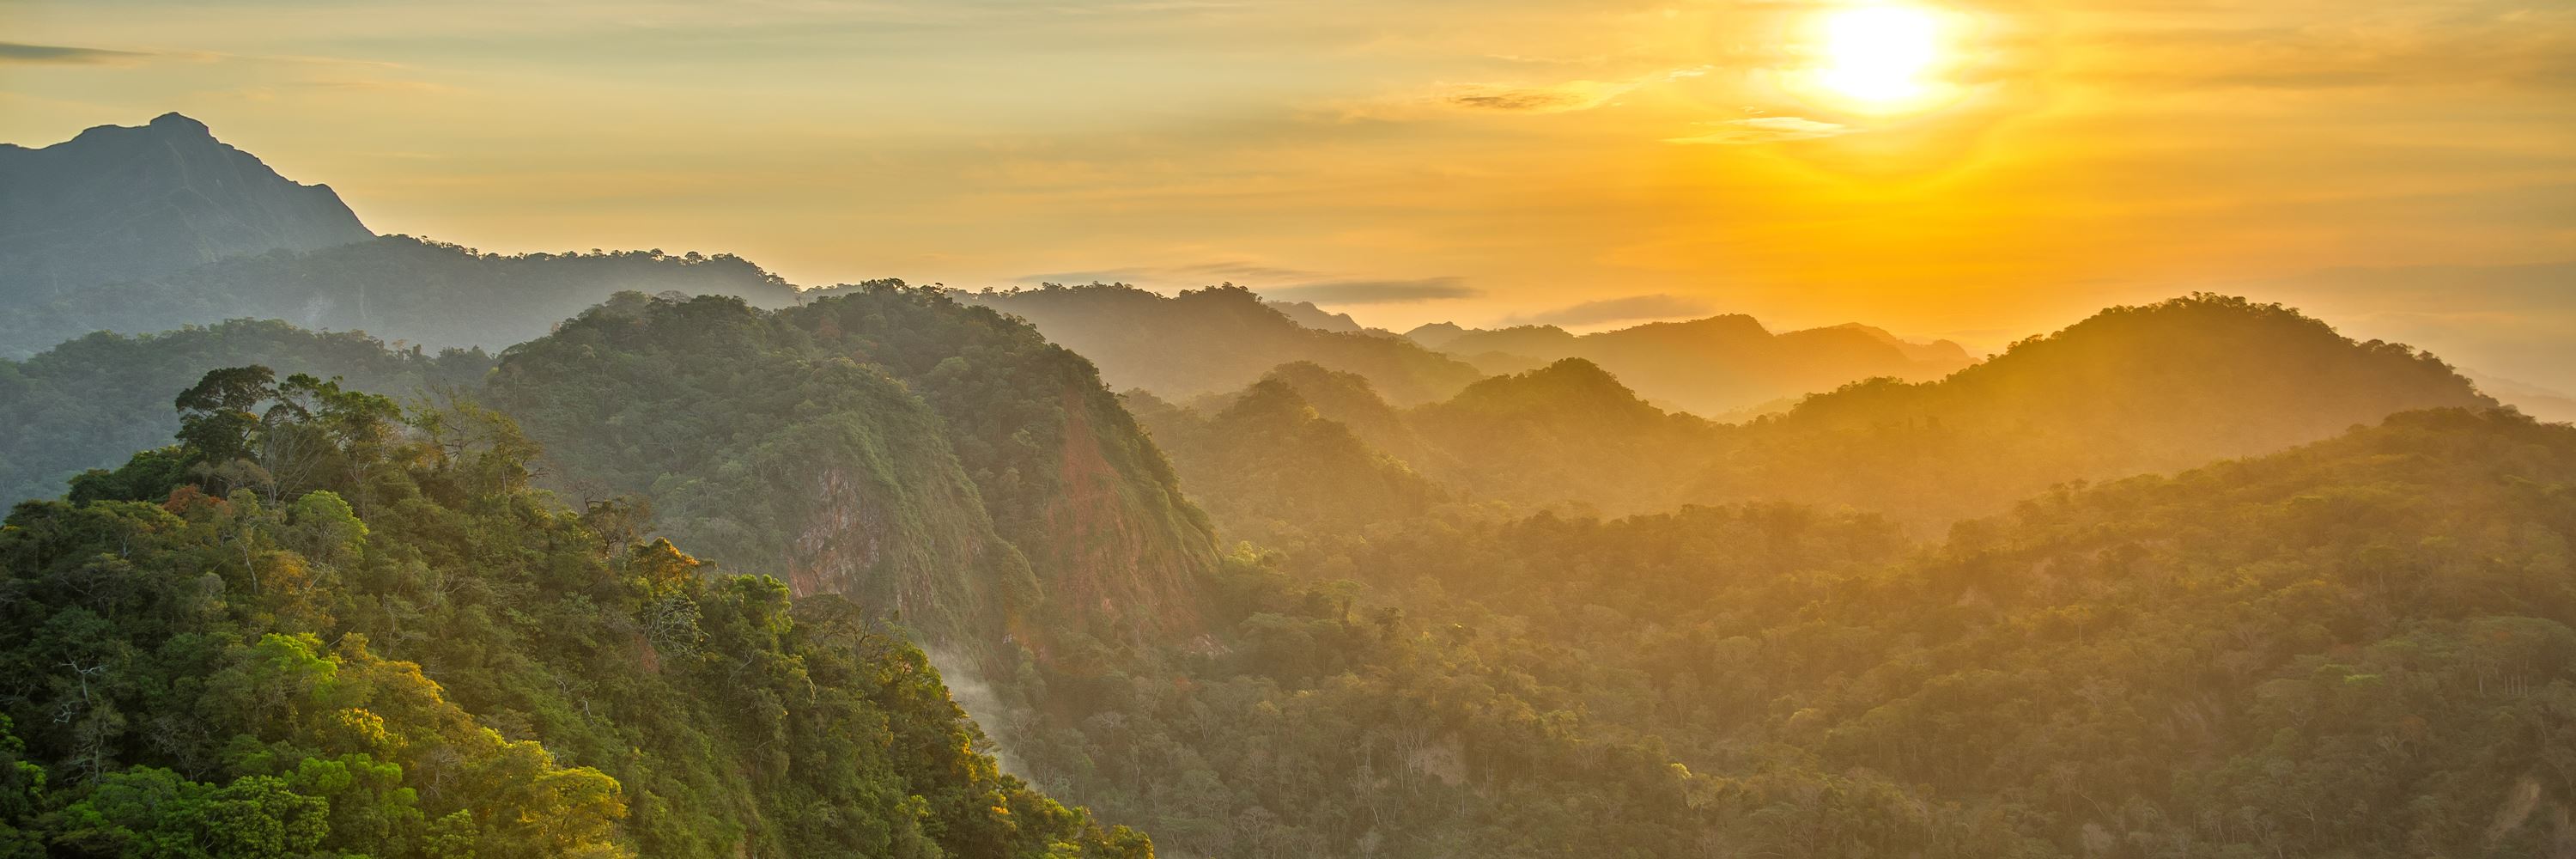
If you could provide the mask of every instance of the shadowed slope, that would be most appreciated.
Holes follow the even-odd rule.
[[[203,123],[172,112],[139,127],[98,126],[70,140],[36,150],[0,143],[0,305],[23,306],[107,282],[159,277],[222,258],[277,250],[310,251],[364,240],[373,236],[328,186],[298,184],[282,177],[254,156],[216,140]]]

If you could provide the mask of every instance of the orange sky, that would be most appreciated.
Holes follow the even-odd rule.
[[[1033,2],[1029,0],[776,0],[752,3],[465,2],[409,6],[321,1],[80,3],[0,0],[0,138],[33,146],[179,109],[300,181],[332,183],[372,227],[507,251],[626,246],[738,252],[805,284],[888,276],[972,287],[1102,276],[1168,289],[1228,279],[1281,295],[1315,297],[1372,323],[1624,320],[1604,317],[1746,311],[1782,327],[1856,320],[1990,347],[2106,305],[2212,288],[2292,301],[2364,335],[2403,337],[2526,379],[2551,373],[2575,331],[2576,241],[2576,5],[2478,0],[2000,0],[1914,5],[1942,22],[1942,49],[1922,103],[1881,111],[1816,90],[1820,20],[1847,4],[1790,0],[1678,3],[1404,0]]]

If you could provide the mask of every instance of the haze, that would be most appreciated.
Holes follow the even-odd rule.
[[[2574,388],[2576,193],[2576,7],[2516,2],[2186,4],[2161,0],[1983,0],[1903,8],[1941,20],[1938,51],[1903,105],[1833,97],[1805,85],[1831,64],[1833,6],[1818,3],[1042,2],[460,3],[405,8],[334,2],[76,4],[0,2],[0,139],[36,145],[178,109],[292,176],[330,181],[372,228],[509,251],[663,246],[740,253],[807,285],[888,276],[967,287],[1104,279],[1168,290],[1230,280],[1400,330],[1422,322],[1617,324],[1736,311],[1786,327],[1858,320],[1987,350],[2115,303],[2218,288],[2292,302],[2361,336],[2407,340],[2479,372]]]

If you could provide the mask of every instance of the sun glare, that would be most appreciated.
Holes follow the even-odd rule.
[[[1820,47],[1822,63],[1816,70],[1817,81],[1827,90],[1869,107],[1896,107],[1925,96],[1930,85],[1926,79],[1942,55],[1940,21],[1926,9],[1898,5],[1870,5],[1839,10],[1822,17]]]

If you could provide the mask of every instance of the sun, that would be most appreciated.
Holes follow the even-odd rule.
[[[1868,108],[1897,108],[1924,97],[1933,84],[1926,80],[1943,58],[1942,23],[1934,13],[1922,8],[1900,5],[1868,5],[1835,10],[1821,17],[1818,49],[1823,63],[1814,70],[1816,82],[1829,91]]]

